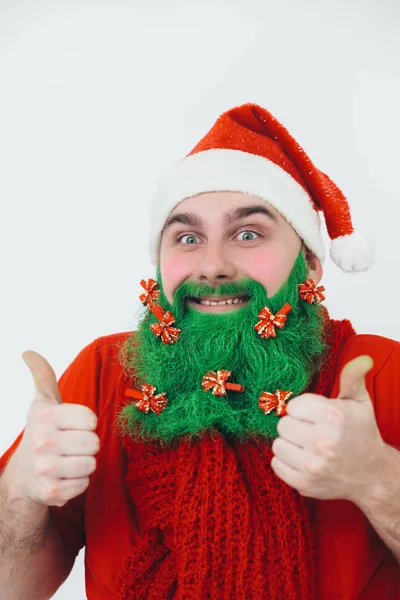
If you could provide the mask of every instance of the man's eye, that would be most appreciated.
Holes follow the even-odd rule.
[[[192,234],[186,234],[178,238],[178,242],[185,245],[194,244],[198,243],[198,237]]]
[[[252,241],[260,237],[256,232],[248,230],[247,230],[239,233],[238,236],[237,236],[240,241]]]

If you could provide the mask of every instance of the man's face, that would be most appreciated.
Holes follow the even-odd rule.
[[[172,305],[174,294],[181,284],[189,281],[207,284],[215,288],[219,285],[245,279],[255,280],[263,285],[269,298],[278,291],[286,280],[299,253],[302,243],[296,232],[280,214],[264,200],[239,192],[212,192],[193,196],[183,201],[172,211],[163,230],[160,249],[160,267],[165,295]],[[191,308],[202,312],[215,313],[229,312],[240,308],[246,300],[232,297],[208,296],[191,301]],[[308,276],[319,282],[322,275],[322,268],[318,259],[312,257]]]
[[[262,391],[288,390],[295,396],[303,392],[312,381],[325,357],[324,307],[318,304],[309,304],[300,298],[297,286],[309,277],[319,281],[322,271],[319,261],[311,255],[305,258],[300,239],[288,223],[266,202],[243,193],[205,193],[183,201],[169,216],[162,237],[157,278],[160,288],[159,302],[163,308],[172,312],[176,325],[181,331],[176,343],[164,344],[151,327],[157,319],[149,310],[144,314],[136,334],[127,340],[121,359],[135,374],[136,385],[150,384],[167,396],[169,406],[159,415],[153,413],[143,414],[133,403],[122,413],[123,425],[134,436],[171,442],[183,435],[196,435],[215,430],[242,438],[257,435],[276,437],[277,414],[265,415],[258,405]],[[231,392],[220,398],[204,391],[202,383],[205,374],[220,369],[231,371],[233,381],[243,386],[244,390],[239,393]],[[254,330],[264,306],[275,314],[287,303],[291,308],[286,325],[277,332],[276,337],[264,338]],[[240,294],[249,301],[239,304]]]

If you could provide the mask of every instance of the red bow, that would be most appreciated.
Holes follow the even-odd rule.
[[[260,336],[264,338],[276,337],[275,326],[281,329],[284,327],[287,317],[286,315],[291,311],[291,304],[286,303],[279,311],[275,316],[268,307],[264,307],[258,315],[260,320],[254,327],[257,331]]]
[[[262,392],[262,394],[259,399],[259,408],[264,411],[265,414],[269,414],[274,410],[276,410],[276,416],[283,416],[287,415],[287,408],[286,403],[288,399],[292,396],[292,391],[287,391],[277,390],[274,394],[266,392]]]
[[[324,292],[325,288],[322,286],[317,287],[317,283],[312,279],[308,279],[302,284],[298,284],[300,298],[304,300],[311,304],[314,302],[318,303],[322,302],[325,298]]]
[[[231,375],[231,371],[225,370],[217,370],[216,372],[210,371],[205,374],[202,380],[201,384],[204,391],[212,390],[212,394],[215,396],[226,396],[226,389],[239,392],[244,392],[244,386],[239,384],[229,383],[227,381]]]
[[[142,303],[149,306],[159,298],[160,292],[158,282],[150,278],[146,281],[141,279],[140,285],[145,289],[145,293],[141,294],[139,298]]]
[[[171,312],[166,311],[158,323],[151,324],[150,327],[156,337],[161,337],[164,344],[172,344],[178,341],[180,335],[181,329],[172,326],[175,321],[174,317]],[[161,308],[158,304],[156,308]]]
[[[168,401],[164,393],[154,395],[156,387],[148,384],[144,384],[141,389],[143,391],[127,388],[125,395],[137,399],[137,400],[134,404],[139,410],[147,414],[150,410],[158,415],[165,409]]]

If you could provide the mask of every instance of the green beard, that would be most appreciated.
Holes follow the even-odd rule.
[[[118,424],[121,433],[140,439],[151,440],[157,439],[167,444],[176,441],[185,435],[198,436],[215,431],[241,439],[262,436],[277,438],[276,427],[279,419],[274,412],[267,415],[258,407],[258,400],[263,391],[273,393],[278,389],[293,392],[292,398],[306,390],[324,361],[326,344],[323,333],[324,309],[319,303],[311,305],[300,298],[297,285],[307,279],[307,265],[301,251],[287,280],[275,295],[268,299],[264,286],[250,279],[222,285],[215,289],[203,284],[185,283],[177,289],[172,306],[166,298],[158,268],[157,275],[161,290],[159,302],[164,309],[172,312],[176,320],[174,325],[182,330],[178,341],[171,345],[164,345],[161,339],[155,337],[149,326],[157,320],[148,310],[139,325],[138,331],[129,337],[120,351],[120,361],[126,371],[136,374],[135,386],[140,387],[144,382],[156,386],[156,394],[164,392],[168,400],[166,408],[158,415],[150,411],[146,414],[137,409],[134,402],[126,406],[119,415]],[[222,314],[203,313],[189,308],[186,301],[188,296],[213,295],[247,295],[250,301],[241,308]],[[276,338],[262,339],[253,326],[259,321],[258,314],[265,305],[275,314],[288,302],[292,308],[283,329],[276,329]],[[226,396],[218,397],[202,389],[201,383],[206,371],[224,369],[232,372],[229,382],[242,384],[245,388],[243,393],[228,390]]]

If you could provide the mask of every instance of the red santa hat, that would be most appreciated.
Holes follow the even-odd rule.
[[[366,270],[374,263],[374,249],[353,228],[348,202],[341,191],[330,178],[315,166],[302,148],[279,121],[267,110],[255,104],[248,103],[231,109],[220,116],[207,134],[185,158],[170,168],[160,180],[153,199],[150,249],[154,262],[156,262],[162,229],[171,211],[184,199],[204,192],[227,191],[243,192],[263,199],[275,208],[291,225],[305,244],[320,260],[325,260],[319,213],[323,213],[328,233],[332,241],[330,252],[332,259],[344,272],[357,272]]]

